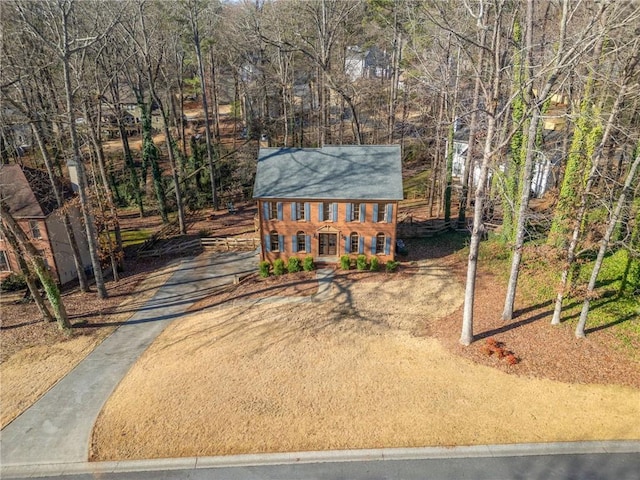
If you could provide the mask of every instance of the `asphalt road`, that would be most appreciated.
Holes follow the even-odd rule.
[[[27,478],[78,480],[213,480],[217,479],[232,480],[258,479],[263,480],[309,480],[313,479],[334,480],[418,480],[454,480],[462,479],[485,480],[517,479],[564,480],[568,479],[583,480],[607,479],[624,480],[638,480],[640,476],[640,453],[604,453],[600,454],[574,454],[459,458],[351,461],[292,464],[178,469],[105,473],[105,472],[34,477]],[[2,479],[24,478],[3,475]]]

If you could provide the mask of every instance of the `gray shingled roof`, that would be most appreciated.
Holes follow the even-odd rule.
[[[401,154],[400,145],[372,146],[350,146],[327,146],[320,148],[297,149],[293,148],[261,148],[259,152],[253,198],[337,199],[369,200],[403,200]]]

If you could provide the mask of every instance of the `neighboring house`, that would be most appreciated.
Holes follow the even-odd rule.
[[[390,78],[392,73],[390,55],[385,51],[380,49],[374,45],[371,48],[364,50],[357,46],[348,47],[345,58],[345,72],[352,81],[362,78]]]
[[[0,165],[0,199],[9,207],[9,211],[39,252],[58,283],[63,285],[77,279],[77,272],[63,221],[56,211],[57,206],[48,175],[45,171],[14,165]],[[90,256],[78,209],[73,207],[68,209],[85,270],[91,268]],[[18,262],[13,251],[4,238],[0,238],[0,280],[6,277],[12,272],[19,272]],[[65,188],[65,198],[71,197],[70,188]]]
[[[136,136],[141,134],[142,130],[142,110],[135,99],[131,98],[127,98],[120,101],[120,108],[124,128],[128,136]],[[103,99],[101,107],[101,123],[103,135],[109,138],[115,138],[120,136],[117,120],[116,110],[112,104]],[[164,120],[157,104],[153,101],[151,113],[151,123],[152,131],[157,132],[161,131],[164,127]]]
[[[532,195],[540,198],[549,190],[557,187],[560,166],[562,159],[562,144],[564,132],[557,129],[544,129],[543,134],[543,143],[534,161],[531,185]],[[455,132],[453,142],[453,156],[452,169],[453,177],[463,178],[468,147],[469,129],[465,127]],[[473,180],[476,185],[480,175],[481,163],[481,158],[475,158],[473,165]],[[500,171],[505,171],[505,165],[497,165]]]
[[[112,139],[120,136],[120,131],[118,124],[117,116],[111,107],[106,105],[102,106],[101,124],[102,134],[106,137]],[[140,119],[136,117],[126,110],[122,110],[122,122],[124,130],[128,136],[138,136],[141,132],[141,126]]]
[[[4,107],[0,113],[0,149],[9,156],[13,157],[16,156],[21,157],[32,148],[33,141],[31,128],[24,118],[15,111],[9,108]]]
[[[400,145],[368,146],[327,146],[315,149],[275,148],[260,148],[253,197],[258,201],[259,228],[262,240],[261,259],[270,261],[280,258],[313,256],[314,260],[321,263],[334,263],[344,254],[378,256],[382,262],[394,259],[395,252],[398,203],[403,197]]]
[[[465,127],[456,131],[453,138],[453,157],[452,168],[453,176],[458,177],[462,177],[464,174],[465,165],[468,148],[469,133],[469,129]]]

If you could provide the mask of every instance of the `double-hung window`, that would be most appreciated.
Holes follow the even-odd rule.
[[[376,237],[375,252],[376,253],[381,254],[385,252],[385,235],[382,233],[378,233]]]
[[[269,214],[268,218],[271,219],[277,219],[278,217],[278,213],[277,202],[268,202],[268,210]]]
[[[283,202],[265,201],[263,204],[263,220],[283,220]]]
[[[360,250],[360,237],[357,232],[353,232],[350,236],[350,252],[355,253],[361,253]]]
[[[297,245],[297,251],[300,252],[305,252],[306,250],[306,236],[304,232],[303,231],[299,231],[296,235]]]
[[[308,221],[308,216],[309,204],[305,202],[291,202],[291,219],[294,221]]]
[[[323,202],[323,221],[327,222],[332,220],[332,208],[333,204],[330,202]]]
[[[43,238],[42,237],[39,222],[36,220],[30,220],[29,222],[29,226],[32,238],[37,239]]]
[[[5,251],[4,250],[0,250],[0,271],[10,271],[10,268],[7,256]]]
[[[270,251],[274,252],[278,252],[280,251],[280,247],[279,236],[277,232],[273,230],[270,234]]]
[[[350,210],[350,221],[354,221],[356,222],[360,221],[361,205],[360,203],[351,203]]]

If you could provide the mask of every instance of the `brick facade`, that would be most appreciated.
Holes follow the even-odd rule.
[[[66,227],[61,216],[55,213],[57,205],[47,172],[14,164],[0,167],[0,184],[3,188],[4,198],[16,222],[42,258],[57,282],[62,285],[77,279],[77,272],[72,250],[68,238]],[[91,264],[86,237],[83,231],[80,212],[77,207],[68,205],[66,211],[74,231],[81,257],[82,264],[86,270]],[[18,260],[12,247],[0,234],[0,281],[12,273],[20,271]],[[72,198],[71,188],[60,185],[65,198]]]
[[[287,259],[292,256],[303,258],[309,255],[313,256],[315,262],[336,263],[341,255],[348,254],[355,258],[360,252],[368,257],[376,255],[382,263],[395,259],[397,209],[398,205],[397,201],[342,201],[330,200],[324,201],[286,198],[280,199],[258,200],[258,204],[261,239],[261,259],[272,262],[277,258]],[[353,251],[352,245],[357,247],[359,251]],[[304,247],[301,252],[297,247]]]

